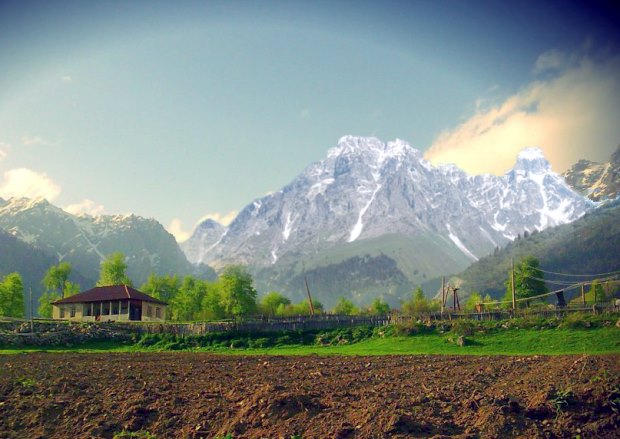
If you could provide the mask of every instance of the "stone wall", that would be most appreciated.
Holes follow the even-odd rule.
[[[34,326],[34,333],[31,332],[30,322],[0,322],[0,346],[16,347],[29,346],[68,346],[80,344],[91,341],[131,341],[136,339],[139,333],[139,328],[124,327],[108,324],[58,322],[45,322],[35,321]]]

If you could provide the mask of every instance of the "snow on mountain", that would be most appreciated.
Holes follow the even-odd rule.
[[[12,198],[8,200],[0,200],[0,227],[20,240],[39,248],[58,261],[70,261],[74,268],[88,279],[94,280],[98,278],[100,262],[111,253],[119,251],[124,253],[127,258],[129,276],[138,284],[143,283],[151,272],[189,274],[196,270],[189,263],[173,237],[156,220],[143,218],[135,215],[106,215],[93,217],[88,215],[75,216],[53,205],[44,199]]]
[[[455,265],[464,266],[526,231],[531,232],[575,220],[593,206],[592,202],[572,190],[558,174],[554,173],[540,149],[534,148],[525,149],[519,154],[514,168],[503,176],[485,175],[470,176],[454,165],[431,166],[417,150],[400,139],[385,143],[376,138],[346,136],[341,138],[336,146],[328,150],[326,158],[309,166],[297,177],[280,191],[256,200],[244,208],[227,229],[218,229],[213,234],[207,225],[200,225],[186,245],[186,253],[191,261],[204,261],[218,266],[228,263],[242,263],[257,267],[266,267],[286,261],[313,257],[334,248],[380,238],[388,233],[432,241],[437,251],[450,254]],[[458,268],[447,266],[444,270]]]
[[[222,236],[225,232],[226,228],[217,222],[211,219],[207,219],[199,224],[194,231],[190,239],[180,244],[181,249],[183,250],[189,260],[199,263],[202,263],[202,258],[213,246],[217,244]]]

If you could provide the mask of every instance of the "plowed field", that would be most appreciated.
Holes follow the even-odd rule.
[[[209,438],[230,434],[235,438],[289,438],[293,435],[309,438],[457,437],[549,437],[616,438],[620,436],[620,356],[446,357],[440,356],[338,357],[267,357],[220,356],[193,353],[105,354],[41,354],[0,356],[0,438],[35,438],[112,437],[120,431],[148,432],[158,438],[176,437]]]

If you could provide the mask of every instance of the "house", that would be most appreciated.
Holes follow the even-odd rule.
[[[96,287],[73,296],[52,302],[53,312],[51,316],[55,319],[60,319],[76,321],[165,321],[167,303],[157,299],[126,285]]]

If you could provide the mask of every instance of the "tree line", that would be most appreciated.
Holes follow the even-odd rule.
[[[235,319],[250,316],[284,317],[298,315],[310,315],[311,308],[307,300],[296,303],[277,291],[268,292],[259,300],[252,276],[245,267],[238,265],[224,267],[217,280],[212,281],[191,276],[163,275],[151,274],[139,289],[153,297],[168,303],[167,318],[176,321],[189,321]],[[52,314],[52,302],[80,293],[80,285],[69,280],[72,269],[71,264],[66,261],[48,268],[41,282],[45,290],[39,299],[38,313],[40,317],[50,318]],[[0,279],[0,316],[24,318],[24,291],[21,276],[17,273],[12,273]],[[118,252],[110,255],[101,263],[99,279],[95,285],[100,286],[124,284],[130,286],[135,286],[127,274],[127,264],[123,253]],[[367,307],[358,308],[345,298],[340,298],[333,312],[344,314],[383,314],[389,312],[389,305],[378,297]],[[313,299],[313,310],[316,314],[326,312],[323,304]]]
[[[259,301],[252,277],[244,266],[232,265],[223,269],[216,281],[210,281],[192,276],[164,275],[151,274],[139,290],[168,303],[167,318],[176,321],[194,321],[235,319],[251,316],[282,317],[311,314],[311,307],[307,300],[296,303],[277,291],[268,292]],[[519,260],[514,269],[515,294],[517,299],[532,299],[518,302],[518,306],[528,306],[547,303],[547,297],[535,298],[549,291],[545,283],[539,260],[531,255]],[[81,286],[70,281],[71,263],[62,262],[49,268],[41,281],[45,291],[39,299],[38,314],[42,317],[52,317],[52,302],[78,293]],[[22,277],[17,273],[12,273],[0,279],[0,316],[24,317],[24,295]],[[101,263],[97,286],[125,284],[133,287],[133,282],[127,275],[127,265],[124,254],[118,252],[110,255]],[[330,311],[335,314],[350,315],[382,315],[391,312],[390,306],[378,296],[367,306],[359,307],[346,297],[339,297],[336,304]],[[408,298],[401,302],[401,313],[412,315],[439,311],[441,307],[440,299],[428,299],[421,287],[417,287]],[[499,307],[510,308],[512,304],[512,284],[513,274],[511,269],[505,282],[506,291],[501,303],[494,302],[489,294],[483,296],[475,291],[471,293],[464,305],[465,311],[474,311],[479,304],[485,304],[486,309]],[[586,296],[587,302],[599,302],[611,297],[617,290],[617,283],[602,283],[594,279]],[[313,299],[313,311],[320,314],[326,311],[322,303]]]

